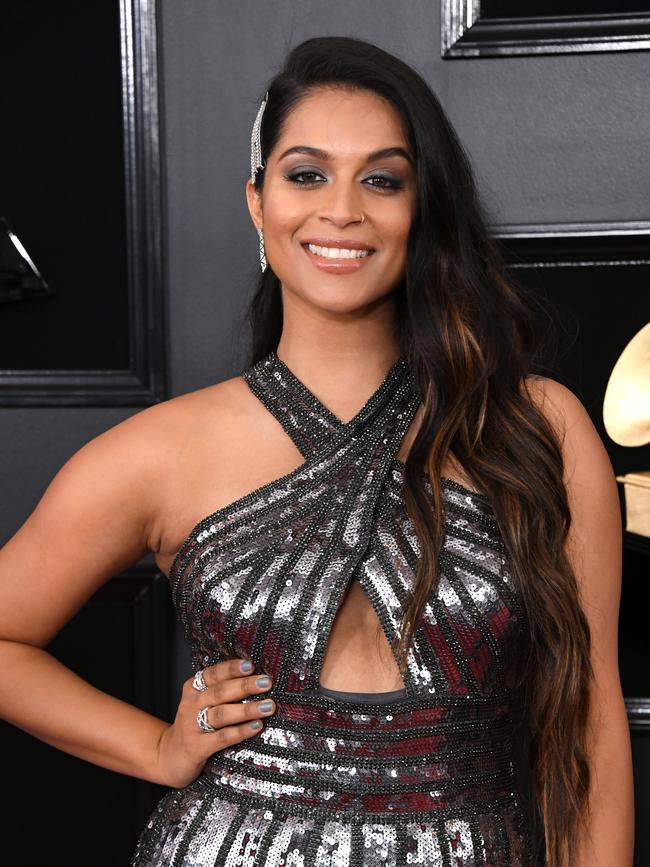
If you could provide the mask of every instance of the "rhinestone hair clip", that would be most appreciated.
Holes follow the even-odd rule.
[[[262,118],[268,99],[268,91],[267,91],[258,110],[252,129],[251,142],[251,179],[254,184],[255,177],[258,170],[265,168],[265,164],[262,161],[261,136],[261,126]]]

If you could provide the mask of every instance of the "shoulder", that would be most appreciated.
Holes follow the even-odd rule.
[[[212,436],[215,426],[228,423],[235,416],[247,412],[246,387],[240,375],[229,379],[167,399],[138,411],[121,422],[108,429],[88,443],[88,447],[102,443],[108,450],[129,447],[129,452],[140,459],[148,457],[148,462],[166,458],[172,453],[179,453],[188,443],[199,440],[203,432]]]
[[[203,468],[207,452],[200,442],[218,438],[214,432],[243,398],[235,382],[235,394],[231,396],[232,383],[226,382],[188,393],[141,410],[89,440],[66,461],[50,481],[33,511],[10,539],[0,549],[1,573],[13,579],[0,582],[1,610],[13,611],[10,618],[0,622],[0,632],[43,647],[88,597],[105,582],[156,548],[169,502],[179,503],[184,472],[199,491],[207,488]]]
[[[609,455],[587,409],[577,395],[565,385],[550,377],[526,377],[524,385],[531,399],[558,435],[565,465],[564,478],[570,497],[579,500],[587,497],[599,501],[605,496],[612,500],[612,492],[616,493],[616,483]]]
[[[529,398],[542,413],[557,433],[564,437],[566,433],[566,421],[576,420],[578,416],[587,414],[585,407],[576,395],[569,388],[558,381],[551,378],[538,375],[529,375],[522,382],[522,388],[527,394]]]
[[[602,485],[606,488],[616,490],[613,468],[604,444],[587,409],[579,398],[570,388],[551,378],[536,376],[526,378],[524,386],[535,405],[558,435],[565,464],[565,482],[577,496],[582,489],[596,495]]]
[[[564,463],[564,480],[571,517],[571,524],[567,540],[567,552],[576,573],[586,607],[592,611],[609,614],[615,623],[621,579],[622,541],[622,520],[619,494],[614,471],[606,448],[584,404],[569,388],[551,378],[526,379],[526,386],[531,397],[558,434]]]
[[[224,433],[239,428],[238,420],[247,410],[242,378],[233,378],[168,399],[140,410],[86,442],[61,468],[50,485],[49,497],[54,494],[82,503],[86,498],[85,492],[94,492],[96,502],[103,502],[107,509],[111,504],[127,503],[133,520],[143,526],[149,550],[156,550],[157,538],[161,512],[184,474],[192,475],[204,452],[213,451]]]

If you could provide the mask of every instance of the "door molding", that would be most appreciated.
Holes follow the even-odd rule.
[[[166,392],[165,349],[165,319],[162,256],[162,207],[158,73],[157,20],[155,0],[116,0],[119,4],[124,165],[128,308],[128,367],[124,369],[66,370],[34,370],[8,369],[0,370],[0,406],[131,406],[146,406],[163,400]]]
[[[441,0],[441,55],[443,59],[465,59],[519,55],[533,55],[641,50],[650,48],[650,13],[617,13],[613,2],[611,14],[570,15],[490,18],[481,14],[481,0]]]

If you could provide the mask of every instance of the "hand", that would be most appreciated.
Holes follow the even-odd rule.
[[[256,682],[259,675],[242,671],[242,659],[232,658],[208,667],[203,672],[207,690],[199,691],[193,687],[193,677],[188,678],[183,685],[181,699],[174,722],[165,729],[158,744],[157,759],[161,778],[171,787],[178,788],[186,786],[198,776],[207,760],[213,753],[257,734],[263,729],[260,717],[268,716],[275,711],[275,703],[270,699],[263,699],[257,702],[241,702],[243,698],[270,688],[272,681],[268,678],[268,686],[262,686]],[[197,712],[207,706],[207,721],[218,730],[212,733],[203,732],[197,722]],[[265,701],[272,701],[272,708],[265,713],[260,710],[260,705]],[[259,721],[259,726],[252,729],[250,721]]]

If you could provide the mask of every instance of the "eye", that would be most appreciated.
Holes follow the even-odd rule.
[[[286,174],[283,178],[299,186],[313,186],[315,182],[310,180],[304,181],[299,179],[308,176],[316,177],[320,175],[312,170],[305,170]]]
[[[368,181],[377,180],[385,182],[379,185],[377,184],[371,184],[371,186],[381,189],[388,190],[393,190],[402,189],[404,185],[402,181],[396,178],[380,175],[376,175],[369,178]]]

